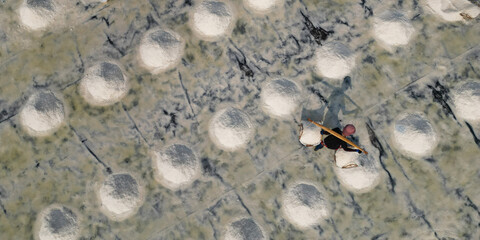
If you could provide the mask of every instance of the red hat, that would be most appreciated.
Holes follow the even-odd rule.
[[[356,131],[356,130],[355,126],[351,124],[347,124],[343,129],[342,135],[343,134],[345,136],[349,136],[355,133]]]

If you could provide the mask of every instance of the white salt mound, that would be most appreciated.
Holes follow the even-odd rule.
[[[243,218],[241,219],[236,221],[230,224],[227,228],[225,235],[225,240],[261,240],[266,239],[262,230],[254,220],[250,218]]]
[[[394,130],[393,134],[395,141],[399,148],[407,153],[411,154],[415,156],[425,156],[431,153],[437,144],[437,137],[435,132],[432,126],[428,120],[420,114],[416,113],[409,113],[407,114],[402,114],[394,124]]]
[[[467,14],[473,18],[477,17],[480,13],[480,8],[467,0],[426,0],[428,5],[434,13],[441,17],[447,21],[460,21],[465,19],[459,14]]]
[[[480,121],[480,82],[469,82],[462,85],[458,88],[453,91],[453,95],[452,97],[456,111],[457,116],[470,121]]]
[[[171,189],[175,189],[181,186],[192,182],[198,174],[200,167],[199,161],[192,150],[187,146],[180,144],[174,144],[169,146],[162,151],[158,152],[154,152],[154,167],[159,175],[158,178],[160,183]]]
[[[192,20],[193,30],[201,37],[209,39],[215,39],[221,36],[227,34],[231,30],[233,23],[233,11],[230,6],[223,2],[217,1],[204,1],[197,6],[194,10]]]
[[[85,5],[99,3],[105,3],[109,0],[82,0],[82,1]]]
[[[256,12],[263,13],[265,13],[271,10],[277,5],[278,5],[281,0],[244,0],[244,4],[251,9]]]
[[[360,166],[360,158],[366,157],[362,155],[365,155],[363,154],[359,154],[356,152],[349,152],[345,151],[342,149],[338,149],[335,153],[335,162],[336,166],[340,168],[344,168],[353,164]]]
[[[377,165],[374,159],[369,156],[371,155],[359,154],[356,152],[348,152],[341,149],[336,151],[335,156],[336,167],[334,170],[341,184],[350,191],[358,193],[364,193],[369,191],[379,184],[380,180],[380,174],[378,170]],[[357,167],[353,166],[357,165]]]
[[[240,110],[235,108],[230,107],[219,111],[215,114],[210,122],[209,130],[209,134],[212,141],[220,148],[224,150],[231,151],[244,147],[248,143],[251,138],[253,134],[253,125],[250,120],[248,115]]]
[[[45,136],[50,134],[57,130],[64,121],[65,116],[64,107],[62,101],[58,99],[54,93],[50,91],[40,91],[30,96],[30,97],[23,108],[20,113],[20,121],[22,125],[29,134],[35,136]]]
[[[116,64],[108,62],[102,62],[88,69],[80,84],[80,92],[83,98],[89,103],[93,105],[103,106],[110,105],[117,102],[126,95],[129,89],[126,76],[123,73],[122,69]]]
[[[142,202],[142,198],[138,183],[130,174],[124,174],[112,174],[106,179],[99,190],[99,196],[102,206],[102,208],[108,217],[114,220],[120,221],[134,214],[140,206]]]
[[[78,238],[79,232],[78,219],[76,215],[73,211],[66,207],[62,206],[58,206],[52,205],[46,209],[41,212],[37,220],[39,225],[38,238],[41,240],[73,240]]]
[[[176,66],[180,62],[184,49],[184,40],[176,32],[166,29],[155,29],[147,32],[141,41],[139,49],[139,58],[146,68],[155,74],[167,70]]]
[[[323,194],[313,185],[305,183],[300,183],[288,189],[286,193],[283,196],[283,207],[282,207],[287,219],[292,223],[302,228],[306,228],[310,226],[318,224],[322,220],[329,217],[328,203]]]
[[[292,81],[285,79],[279,79],[270,81],[262,88],[261,95],[261,100],[262,108],[273,117],[284,118],[290,117],[293,112],[297,109],[300,102],[300,90],[296,83]]]
[[[388,11],[381,14],[374,19],[374,34],[376,39],[380,41],[380,42],[389,46],[395,46],[406,45],[410,40],[415,33],[415,29],[407,18],[401,12],[395,11]]]
[[[304,145],[310,145],[315,146],[321,143],[321,136],[320,131],[321,131],[317,126],[312,123],[308,121],[303,121],[301,122],[302,126],[302,130],[303,129],[300,135],[299,141]]]
[[[355,56],[354,52],[349,49],[349,47],[341,43],[335,42],[330,42],[325,44],[318,49],[316,53],[316,69],[319,74],[325,77],[329,78],[338,79],[342,79],[350,73],[355,66]]]
[[[32,30],[39,30],[44,28],[48,26],[53,20],[56,14],[57,7],[54,1],[50,0],[26,0],[19,9],[19,15],[21,23],[27,27]]]

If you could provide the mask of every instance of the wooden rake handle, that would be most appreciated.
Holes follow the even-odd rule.
[[[333,135],[343,141],[358,149],[367,155],[368,155],[368,152],[364,150],[360,147],[354,143],[343,136],[332,130],[310,119],[306,119],[311,122],[317,126]]]

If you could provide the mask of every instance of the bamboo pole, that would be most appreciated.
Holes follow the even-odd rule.
[[[354,143],[343,136],[332,130],[310,119],[308,119],[308,120],[317,126],[333,135],[343,141],[358,149],[367,155],[368,155],[368,152],[364,150]]]

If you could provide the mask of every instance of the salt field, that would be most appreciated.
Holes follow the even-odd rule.
[[[0,239],[74,240],[93,239],[117,240],[216,239],[236,240],[297,239],[479,239],[480,168],[480,0],[407,1],[353,0],[306,1],[302,0],[154,0],[127,1],[81,0],[24,0],[0,2]]]

